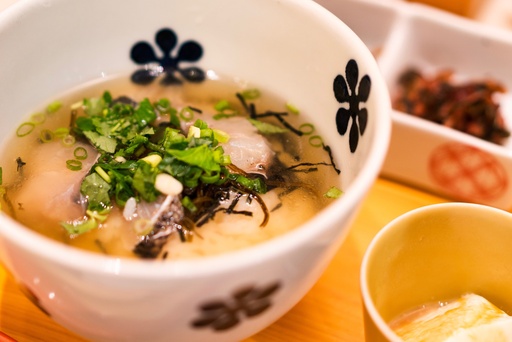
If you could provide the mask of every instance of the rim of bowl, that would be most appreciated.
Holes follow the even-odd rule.
[[[373,323],[384,336],[391,342],[400,342],[403,340],[397,335],[396,335],[379,313],[371,296],[368,285],[367,272],[368,265],[373,254],[373,250],[381,238],[396,227],[400,222],[409,218],[408,217],[434,214],[439,210],[454,208],[458,210],[476,210],[490,212],[496,215],[506,216],[510,216],[511,214],[501,209],[486,205],[474,203],[460,202],[447,202],[443,203],[432,204],[420,207],[407,212],[397,217],[384,226],[374,237],[368,246],[362,260],[360,276],[360,287],[363,303]]]
[[[230,270],[260,263],[265,259],[274,258],[311,241],[323,231],[317,227],[328,227],[337,223],[339,214],[349,210],[357,211],[360,203],[378,176],[386,155],[391,134],[391,105],[388,90],[375,59],[361,39],[342,21],[329,11],[314,1],[287,0],[290,5],[315,15],[317,21],[342,35],[357,52],[357,57],[364,60],[365,65],[372,77],[377,114],[373,116],[376,122],[375,134],[369,149],[369,153],[360,171],[341,197],[322,210],[313,218],[292,230],[274,238],[240,250],[194,259],[155,261],[113,257],[82,250],[55,241],[29,229],[0,211],[0,233],[4,235],[2,239],[9,240],[32,253],[74,269],[91,272],[112,274],[127,277],[146,277],[150,278],[189,277],[226,272]],[[10,15],[16,15],[31,7],[34,2],[26,1],[19,1],[4,11],[12,11]],[[14,18],[5,16],[1,19],[6,24]]]

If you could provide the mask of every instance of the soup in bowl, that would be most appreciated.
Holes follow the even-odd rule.
[[[34,302],[56,322],[88,339],[100,341],[163,340],[240,340],[266,327],[295,305],[317,280],[343,240],[361,201],[377,176],[386,153],[390,132],[390,107],[388,93],[372,55],[354,33],[329,12],[313,2],[260,0],[186,1],[51,1],[27,1],[14,4],[0,14],[0,71],[1,169],[0,258]]]

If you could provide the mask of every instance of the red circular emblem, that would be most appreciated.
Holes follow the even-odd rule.
[[[450,194],[461,199],[472,201],[485,200],[492,200],[497,198],[503,194],[507,188],[508,182],[506,171],[500,162],[492,155],[479,149],[474,147],[456,143],[449,143],[440,146],[433,151],[430,157],[429,164],[429,170],[432,177],[438,185]]]

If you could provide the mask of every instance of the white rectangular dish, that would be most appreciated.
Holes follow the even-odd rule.
[[[391,97],[395,97],[398,91],[398,79],[406,69],[415,68],[423,74],[431,75],[444,70],[451,70],[454,74],[454,81],[477,81],[491,79],[502,84],[507,90],[497,98],[506,129],[512,131],[512,53],[512,31],[490,26],[424,5],[398,0],[316,0],[347,24],[361,38],[374,54],[388,85]],[[404,112],[393,110],[393,131],[388,154],[381,175],[456,200],[485,204],[507,210],[512,209],[512,138],[507,138],[499,145]]]

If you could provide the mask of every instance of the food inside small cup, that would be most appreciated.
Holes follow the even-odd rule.
[[[137,85],[129,81],[129,77],[124,76],[84,86],[67,94],[33,115],[18,127],[15,135],[7,144],[0,164],[2,172],[0,179],[2,210],[28,227],[58,241],[84,249],[114,256],[177,259],[216,254],[249,246],[289,231],[307,220],[341,194],[339,167],[335,164],[330,148],[301,111],[292,104],[256,87],[243,87],[224,78],[195,83]]]
[[[470,293],[453,300],[425,304],[401,315],[390,322],[390,326],[397,335],[405,341],[445,341],[449,342],[472,341],[512,341],[512,317],[480,295]]]

